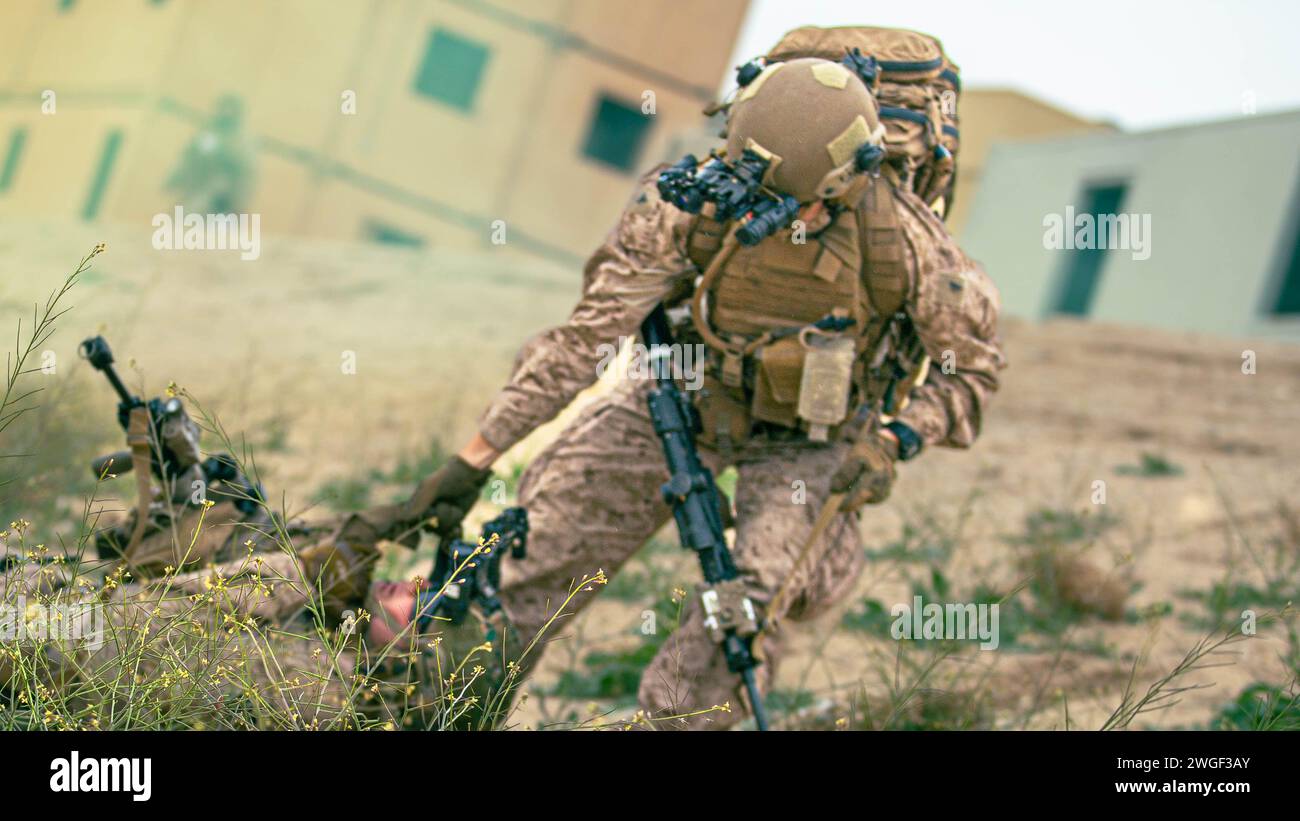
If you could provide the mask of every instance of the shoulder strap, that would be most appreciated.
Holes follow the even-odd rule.
[[[903,309],[911,285],[904,255],[902,231],[896,210],[892,186],[883,173],[873,180],[856,212],[859,237],[863,258],[862,276],[868,298],[879,319],[887,319]]]

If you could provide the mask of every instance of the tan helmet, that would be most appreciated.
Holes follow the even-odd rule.
[[[769,65],[738,93],[729,110],[727,125],[727,155],[733,162],[748,148],[771,161],[763,183],[781,193],[791,195],[802,203],[843,196],[858,178],[857,151],[867,143],[883,148],[885,130],[879,119],[876,101],[863,82],[844,66],[823,59],[803,58]]]

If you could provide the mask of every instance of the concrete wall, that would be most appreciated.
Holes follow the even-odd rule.
[[[963,238],[965,248],[986,267],[1000,287],[1007,313],[1038,319],[1047,315],[1070,251],[1044,249],[1044,217],[1079,203],[1087,185],[1126,180],[1128,189],[1121,211],[1151,215],[1151,258],[1139,261],[1129,250],[1108,251],[1090,316],[1098,320],[1235,335],[1300,339],[1300,317],[1272,317],[1268,312],[1286,256],[1294,245],[1297,198],[1300,187],[1300,111],[1136,134],[1096,135],[1034,143],[1000,144],[992,148]]]
[[[964,230],[983,175],[988,156],[993,146],[1000,143],[1101,132],[1114,132],[1113,126],[1088,120],[1056,108],[1042,101],[1013,90],[972,88],[963,91],[959,104],[960,136],[959,173],[956,198],[946,221],[954,234],[960,236]]]

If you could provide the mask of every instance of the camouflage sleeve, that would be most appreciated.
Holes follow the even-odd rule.
[[[540,333],[525,343],[517,356],[509,383],[495,398],[479,421],[480,434],[497,450],[506,450],[540,425],[552,419],[582,391],[596,381],[604,344],[618,345],[621,336],[636,335],[643,318],[683,280],[696,272],[685,251],[690,216],[660,200],[656,186],[658,167],[643,177],[616,226],[588,261],[584,270],[583,295],[565,324]]]
[[[995,286],[980,266],[966,257],[938,219],[916,198],[900,198],[907,252],[918,274],[909,314],[919,338],[932,362],[926,379],[915,391],[898,420],[915,429],[927,445],[970,448],[980,432],[983,414],[999,383],[999,371],[1007,365],[997,332],[1000,298]]]

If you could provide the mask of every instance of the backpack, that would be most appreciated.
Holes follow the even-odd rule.
[[[864,27],[821,28],[810,26],[789,31],[765,57],[768,64],[806,57],[814,57],[837,62],[854,53],[874,59],[878,72],[866,79],[876,93],[881,120],[886,126],[886,158],[898,171],[902,182],[941,216],[950,210],[955,184],[959,138],[957,104],[961,89],[959,69],[946,55],[939,40],[928,35],[903,29]]]
[[[895,204],[895,188],[914,194],[942,218],[952,203],[959,138],[956,100],[961,88],[958,68],[948,60],[937,38],[908,30],[862,27],[827,28],[806,27],[790,31],[764,58],[769,64],[810,57],[845,63],[862,75],[878,101],[880,118],[886,129],[884,171],[873,179],[853,217],[861,253],[861,284],[873,314],[857,341],[857,350],[878,351],[885,337],[894,333],[899,348],[894,367],[871,376],[866,395],[883,395],[885,412],[891,415],[904,407],[911,389],[924,380],[928,360],[906,321],[906,300],[915,287],[906,264],[902,231]],[[754,400],[747,406],[734,397],[728,400],[724,389],[703,392],[711,396],[700,414],[710,415],[713,403],[718,405],[719,430],[740,419],[727,434],[728,439],[741,440],[748,421],[755,418],[789,425],[791,411],[804,367],[802,357],[780,357],[788,340],[780,340],[759,356],[759,369]],[[688,230],[687,253],[705,276],[691,309],[697,331],[708,341],[708,325],[700,301],[718,270],[718,255],[728,226],[700,214]],[[711,347],[722,352],[723,389],[729,369],[734,384],[741,364],[734,352],[715,341]],[[732,307],[717,306],[719,317]]]

